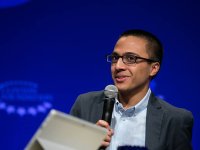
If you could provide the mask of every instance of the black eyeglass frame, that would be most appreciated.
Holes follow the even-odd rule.
[[[106,59],[108,63],[109,62],[113,64],[114,63],[118,63],[116,62],[120,59],[118,58],[122,58],[123,63],[126,64],[133,64],[137,63],[137,60],[140,59],[144,60],[144,61],[152,63],[155,62],[161,62],[157,59],[150,59],[138,56],[137,56],[133,54],[131,54],[120,56],[116,54],[109,54],[111,55],[106,55]],[[126,60],[124,58],[127,56],[129,56],[127,55],[134,57],[135,58],[133,62],[129,62],[123,60]],[[115,62],[112,61],[112,56],[115,56],[117,58]]]

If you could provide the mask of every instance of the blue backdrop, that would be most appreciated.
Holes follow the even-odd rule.
[[[167,101],[179,107],[183,107],[191,111],[195,117],[195,121],[193,133],[193,144],[194,150],[200,150],[198,138],[200,131],[199,127],[200,121],[200,114],[198,110],[199,102],[199,91],[200,75],[199,58],[200,54],[199,47],[200,23],[199,19],[200,13],[200,2],[193,0],[161,1],[156,0],[152,1],[146,0],[87,0],[83,1],[79,0],[70,1],[62,0],[57,1],[53,0],[0,0],[0,98],[0,149],[19,150],[23,149],[38,127],[46,116],[50,109],[54,108],[64,112],[68,113],[77,96],[81,93],[96,90],[102,90],[107,85],[112,83],[110,72],[110,65],[105,62],[105,55],[111,53],[114,45],[120,33],[131,28],[141,28],[154,33],[160,38],[164,45],[165,51],[163,65],[158,77],[153,81],[152,86],[154,92],[158,95],[162,96]]]

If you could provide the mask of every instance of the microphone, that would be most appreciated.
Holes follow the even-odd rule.
[[[110,126],[112,115],[113,109],[115,101],[116,96],[117,98],[118,91],[117,87],[113,85],[109,85],[107,86],[106,86],[104,90],[104,94],[105,96],[103,109],[102,120],[106,121]],[[103,146],[102,146],[97,150],[104,150],[107,148]]]
[[[104,120],[108,122],[110,126],[112,115],[113,109],[115,101],[116,96],[117,98],[118,91],[117,87],[113,85],[110,85],[106,86],[104,91],[105,97],[103,109],[102,120]]]

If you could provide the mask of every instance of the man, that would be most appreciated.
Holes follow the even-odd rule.
[[[192,150],[191,141],[192,137],[193,117],[190,111],[179,108],[177,108],[154,96],[154,95],[149,87],[150,81],[156,76],[160,69],[163,53],[162,43],[151,33],[141,30],[130,30],[123,33],[122,34],[117,42],[111,55],[107,55],[107,61],[111,63],[111,70],[113,81],[119,92],[115,102],[112,116],[111,125],[101,119],[103,109],[104,97],[103,91],[93,92],[80,95],[73,106],[70,113],[73,115],[83,119],[97,124],[108,129],[108,135],[102,143],[102,146],[107,147],[108,150],[115,150],[120,146],[126,145],[147,147],[150,150]]]

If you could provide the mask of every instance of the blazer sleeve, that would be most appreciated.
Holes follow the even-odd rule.
[[[181,115],[179,115],[178,119],[177,117],[175,122],[174,120],[172,127],[171,125],[171,129],[175,135],[174,135],[170,141],[174,144],[170,145],[171,148],[168,149],[173,150],[192,150],[192,142],[191,144],[192,139],[192,135],[193,123],[194,121],[192,113],[186,110],[183,110]]]
[[[82,103],[81,105],[82,101],[81,98],[82,100],[81,95],[79,95],[72,107],[70,111],[70,115],[80,118],[81,118],[81,107]]]

